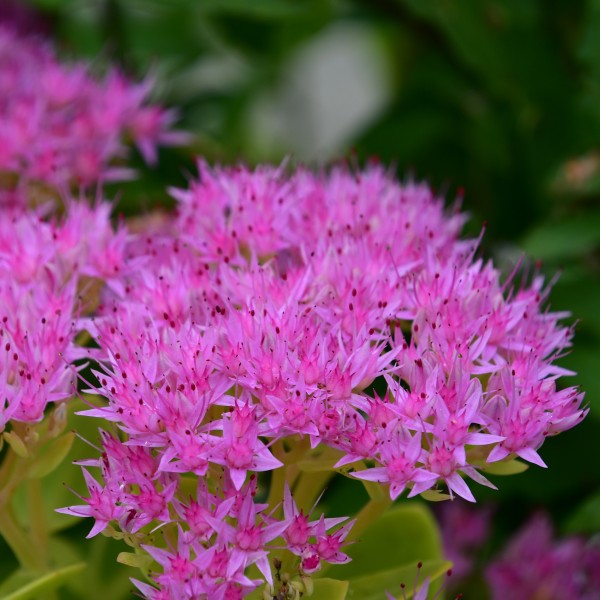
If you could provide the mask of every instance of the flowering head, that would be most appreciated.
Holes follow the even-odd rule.
[[[89,186],[101,180],[106,181],[131,177],[131,170],[113,164],[126,154],[126,139],[131,137],[147,161],[155,161],[157,144],[181,144],[190,137],[171,131],[174,114],[148,102],[151,85],[147,82],[134,84],[115,71],[110,71],[103,81],[94,78],[89,67],[82,63],[67,65],[58,62],[50,45],[33,36],[22,35],[5,24],[0,24],[0,88],[11,92],[0,97],[0,117],[3,124],[1,135],[0,172],[9,173],[27,184],[36,180],[61,191],[73,185]]]
[[[305,490],[310,472],[344,471],[369,486],[385,484],[390,498],[440,493],[476,500],[466,480],[492,486],[482,474],[492,462],[519,458],[542,465],[539,449],[547,436],[576,425],[586,414],[578,388],[558,389],[557,379],[567,373],[553,363],[570,342],[572,330],[561,325],[561,317],[542,309],[546,291],[538,276],[529,287],[508,293],[493,265],[474,258],[477,242],[458,239],[464,216],[445,213],[442,202],[425,185],[400,185],[378,166],[356,175],[340,168],[318,174],[267,167],[219,169],[200,163],[201,179],[185,190],[173,190],[179,212],[156,228],[131,235],[124,227],[106,241],[100,232],[85,272],[106,281],[97,315],[81,320],[98,345],[89,353],[99,364],[94,391],[106,400],[85,413],[112,421],[124,437],[103,440],[109,463],[100,465],[105,486],[95,494],[115,501],[114,517],[104,510],[86,511],[99,522],[94,531],[106,528],[107,519],[130,535],[147,536],[152,528],[165,528],[180,545],[167,551],[170,558],[143,543],[157,564],[156,584],[177,597],[224,597],[248,594],[260,584],[248,574],[258,572],[269,587],[274,585],[271,556],[281,556],[286,569],[303,577],[320,570],[325,563],[343,564],[350,559],[344,548],[351,539],[354,520],[311,515],[310,505],[317,496]],[[38,253],[32,252],[31,272],[40,271]]]

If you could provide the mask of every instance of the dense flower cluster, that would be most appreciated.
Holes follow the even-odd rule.
[[[23,213],[6,210],[0,212],[0,385],[2,396],[2,409],[0,413],[0,432],[8,421],[35,422],[42,419],[47,403],[65,400],[74,394],[75,373],[71,363],[85,356],[84,350],[75,346],[75,337],[78,332],[77,318],[89,307],[85,303],[86,292],[98,277],[110,285],[118,276],[126,240],[125,229],[114,234],[110,219],[110,204],[99,204],[93,208],[86,203],[71,202],[63,219],[44,219],[34,212]]]
[[[491,264],[475,258],[477,241],[458,239],[465,216],[456,210],[448,213],[426,185],[395,183],[380,167],[356,175],[341,167],[320,175],[300,170],[289,176],[283,167],[212,169],[200,163],[200,179],[187,190],[172,191],[179,203],[176,217],[128,239],[116,279],[107,287],[96,317],[79,320],[99,345],[92,355],[101,362],[92,391],[107,400],[86,413],[115,423],[127,439],[104,432],[102,458],[84,463],[101,469],[102,484],[85,470],[89,493],[85,504],[64,511],[95,518],[91,535],[116,527],[150,555],[163,571],[150,576],[159,587],[138,583],[147,598],[239,598],[259,584],[258,573],[272,586],[272,559],[288,549],[305,575],[317,570],[322,562],[347,562],[342,547],[352,522],[309,517],[295,505],[293,484],[274,505],[253,500],[266,472],[275,473],[290,461],[285,447],[305,447],[307,458],[329,446],[337,469],[355,463],[354,478],[388,484],[391,498],[435,490],[475,500],[463,477],[491,486],[480,472],[486,464],[515,456],[543,466],[538,450],[546,437],[572,427],[583,418],[582,395],[576,388],[557,389],[556,378],[568,373],[552,363],[569,344],[572,332],[558,323],[562,315],[543,310],[546,293],[541,277],[535,276],[531,286],[512,290]],[[154,526],[164,531],[165,543],[149,533]]]
[[[587,542],[581,538],[573,537],[564,538],[559,541],[553,539],[552,525],[545,515],[537,515],[510,541],[502,556],[488,567],[486,574],[493,600],[502,600],[509,597],[518,600],[529,600],[533,598],[542,598],[546,600],[600,600],[600,547],[597,542]]]
[[[131,175],[124,162],[129,142],[135,144],[148,163],[156,160],[157,145],[180,143],[188,137],[170,130],[175,114],[148,103],[150,81],[133,84],[114,69],[97,79],[84,63],[59,64],[51,47],[38,38],[17,34],[19,9],[8,10],[13,29],[0,25],[0,434],[14,452],[3,456],[3,511],[25,476],[42,476],[69,450],[72,433],[57,439],[66,420],[64,403],[77,393],[78,373],[90,365],[85,415],[100,419],[98,457],[78,460],[88,489],[80,504],[59,511],[94,519],[88,538],[103,533],[123,540],[135,550],[121,560],[141,568],[147,581],[132,581],[147,600],[235,600],[260,589],[264,598],[298,598],[316,585],[310,576],[329,565],[349,562],[346,546],[364,530],[363,515],[326,517],[318,503],[325,483],[336,471],[363,482],[369,492],[383,483],[391,501],[400,495],[475,500],[466,479],[494,487],[482,474],[494,463],[518,458],[545,467],[538,451],[547,437],[573,427],[586,415],[582,393],[574,387],[559,389],[557,379],[571,374],[554,363],[569,346],[573,330],[560,325],[564,315],[545,309],[547,290],[539,274],[520,287],[512,277],[502,283],[495,267],[476,257],[478,241],[459,239],[465,218],[458,205],[449,211],[426,185],[396,182],[378,165],[356,174],[341,166],[321,173],[277,167],[212,168],[200,161],[200,178],[184,190],[171,190],[178,207],[174,215],[140,220],[135,228],[111,222],[111,204],[83,198],[90,186]],[[559,598],[597,598],[586,591],[600,585],[590,566],[599,553],[574,539],[552,547],[549,525],[538,519],[487,572],[497,597],[557,593]],[[27,537],[6,509],[3,533],[20,562],[28,567]],[[459,572],[469,566],[464,560],[485,535],[485,517],[454,547]],[[398,581],[401,596],[423,600],[433,592],[419,562],[412,587]],[[462,533],[470,514],[452,512],[445,533]],[[38,449],[34,423],[49,431]],[[37,462],[40,447],[51,459]],[[37,544],[46,534],[31,529]],[[62,197],[61,207],[44,201]],[[79,187],[80,202],[68,197]],[[566,564],[573,576],[561,576]]]
[[[92,184],[99,180],[119,179],[129,175],[129,171],[114,164],[114,160],[126,156],[125,141],[130,140],[136,144],[147,161],[155,160],[157,143],[178,143],[184,139],[181,134],[169,131],[175,114],[147,102],[151,87],[150,80],[135,85],[116,71],[111,71],[101,80],[93,78],[87,65],[78,62],[68,66],[57,61],[51,48],[32,37],[23,37],[0,25],[0,144],[0,176],[7,180],[14,177],[16,183],[42,182],[53,187],[61,187],[71,184]]]

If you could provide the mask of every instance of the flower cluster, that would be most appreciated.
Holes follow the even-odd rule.
[[[592,541],[587,543],[582,538],[570,537],[557,541],[553,540],[552,526],[546,515],[537,515],[511,540],[501,557],[493,562],[486,571],[486,578],[489,584],[492,600],[499,600],[509,597],[518,600],[528,600],[532,598],[543,598],[549,600],[597,600],[600,596],[600,547]]]
[[[40,214],[0,211],[0,358],[0,387],[3,401],[0,416],[0,432],[9,421],[36,422],[41,420],[48,402],[62,401],[74,395],[74,371],[71,363],[85,356],[84,350],[75,346],[75,337],[79,330],[77,320],[86,309],[86,296],[95,279],[100,278],[110,284],[118,274],[126,237],[124,229],[114,234],[110,221],[110,204],[99,204],[93,208],[84,203],[70,202],[65,218],[43,219]]]
[[[181,134],[170,131],[175,114],[147,102],[151,87],[150,80],[134,85],[117,71],[111,71],[101,80],[94,78],[85,64],[75,63],[69,66],[58,62],[51,48],[33,37],[23,37],[0,25],[0,144],[0,176],[14,186],[37,182],[60,188],[71,184],[88,185],[100,180],[120,179],[129,175],[129,171],[114,164],[114,160],[125,156],[127,139],[135,143],[147,161],[155,160],[157,144],[178,143],[184,139]]]
[[[125,437],[102,434],[102,459],[85,463],[100,470],[103,484],[86,471],[89,493],[85,504],[64,511],[95,518],[91,535],[118,527],[132,545],[145,550],[163,572],[150,574],[157,587],[138,583],[147,598],[241,597],[259,584],[258,573],[273,587],[269,555],[295,561],[302,574],[311,574],[324,562],[347,562],[341,548],[352,526],[320,516],[311,522],[298,504],[297,460],[311,461],[326,447],[333,457],[329,468],[344,469],[363,481],[389,484],[390,497],[436,492],[475,500],[464,478],[491,485],[481,473],[489,463],[517,457],[543,466],[538,450],[546,437],[572,427],[585,416],[581,393],[576,388],[558,389],[557,378],[568,373],[553,363],[569,345],[572,331],[560,325],[561,315],[543,309],[547,290],[537,274],[528,288],[501,282],[494,265],[475,258],[477,241],[458,238],[465,216],[456,209],[449,212],[425,184],[398,184],[377,166],[356,175],[341,167],[318,175],[301,169],[289,175],[284,167],[214,169],[200,163],[200,178],[187,190],[172,190],[178,202],[177,215],[129,238],[96,315],[79,319],[97,343],[92,356],[101,363],[90,391],[106,399],[85,413],[115,423]],[[265,504],[260,491],[271,476],[271,491]],[[152,532],[156,527],[165,533],[162,542]]]

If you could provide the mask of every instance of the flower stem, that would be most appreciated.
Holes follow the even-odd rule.
[[[328,483],[337,474],[332,469],[327,471],[315,472],[310,473],[304,472],[299,475],[293,490],[293,497],[298,508],[303,510],[307,515],[315,502],[322,493]]]
[[[0,491],[3,489],[6,483],[9,479],[11,475],[17,457],[15,452],[9,447],[7,450],[7,454],[3,460],[0,469]]]
[[[272,475],[267,503],[271,512],[277,507],[282,504],[284,491],[285,483],[292,487],[298,476],[298,469],[297,464],[305,455],[309,449],[309,441],[307,436],[302,437],[296,436],[293,440],[293,444],[290,450],[286,451],[282,440],[279,440],[273,444],[272,449],[273,455],[284,463],[284,467],[276,469],[272,472]],[[281,512],[281,505],[274,514]]]
[[[22,567],[35,571],[41,571],[44,567],[43,561],[37,554],[30,539],[17,523],[9,506],[3,506],[0,510],[0,533],[14,553]]]
[[[283,499],[284,487],[286,476],[286,467],[282,466],[272,471],[268,498],[267,501],[270,511],[278,512],[279,509],[276,510],[277,505],[281,504]],[[285,452],[282,441],[279,440],[273,444],[272,449],[273,455],[285,464],[284,458]]]
[[[31,538],[42,563],[47,566],[48,540],[48,533],[44,516],[44,508],[41,484],[40,479],[33,479],[27,482],[27,488],[28,504],[31,532]]]

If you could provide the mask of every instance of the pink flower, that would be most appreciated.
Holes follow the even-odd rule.
[[[593,544],[587,545],[581,538],[571,537],[554,542],[551,522],[545,515],[537,515],[510,541],[500,558],[493,562],[487,570],[486,575],[493,600],[509,597],[517,600],[543,597],[552,600],[592,600],[598,597],[598,583],[600,583],[600,554]]]
[[[377,451],[378,459],[384,466],[352,473],[353,477],[369,481],[374,481],[382,483],[390,483],[390,497],[395,500],[410,483],[414,484],[418,491],[413,490],[408,496],[412,496],[432,486],[439,477],[436,473],[417,466],[424,463],[423,458],[422,439],[420,434],[411,435],[407,430],[396,430],[389,439],[383,440]]]
[[[115,166],[113,161],[127,155],[126,138],[131,137],[149,163],[155,161],[157,144],[185,144],[190,137],[171,130],[175,115],[157,106],[147,105],[151,88],[150,81],[134,84],[118,73],[112,70],[102,81],[93,78],[87,65],[81,63],[59,64],[49,44],[35,37],[22,35],[3,26],[0,30],[0,89],[11,92],[0,95],[0,119],[3,124],[0,130],[0,170],[13,173],[23,181],[38,180],[59,189],[72,184],[90,185],[101,180],[106,181],[131,177],[130,169]]]
[[[92,537],[103,531],[111,521],[119,520],[125,513],[125,507],[120,504],[120,494],[118,488],[112,488],[108,485],[103,487],[91,476],[87,470],[83,469],[84,476],[89,492],[89,497],[81,497],[87,504],[57,509],[57,511],[66,514],[87,517],[94,517],[95,523],[87,537]]]
[[[287,525],[283,535],[291,552],[303,558],[303,564],[307,556],[316,556],[318,560],[316,565],[311,566],[307,572],[312,572],[316,570],[320,563],[321,558],[329,562],[335,562],[338,553],[341,534],[331,546],[337,546],[335,551],[326,551],[327,542],[326,531],[347,520],[348,517],[326,518],[322,515],[320,519],[313,521],[308,520],[315,507],[306,515],[297,508],[288,485],[286,484],[284,490],[284,499],[283,503],[284,515],[284,521]],[[310,542],[315,536],[320,536],[325,548],[324,552],[320,554],[317,547]],[[331,561],[323,556],[326,554],[335,559]],[[346,562],[344,554],[342,562]],[[308,563],[312,564],[309,559]]]
[[[255,415],[255,410],[247,406],[241,406],[223,417],[222,424],[223,435],[220,441],[216,446],[213,461],[229,467],[229,474],[236,489],[240,490],[245,480],[247,471],[266,471],[281,467],[284,465],[270,453],[265,445],[258,438],[258,426]]]
[[[96,223],[82,266],[74,264],[78,238],[58,225],[45,236],[59,233],[57,243],[68,269],[106,280],[97,314],[79,319],[75,327],[86,328],[98,346],[87,351],[97,363],[97,384],[89,389],[105,400],[84,414],[112,421],[125,442],[102,437],[107,460],[87,466],[100,466],[107,489],[119,489],[119,514],[112,524],[128,532],[176,523],[183,554],[196,570],[188,585],[175,576],[153,579],[175,596],[238,597],[259,585],[246,574],[254,563],[267,583],[272,581],[269,557],[280,535],[305,574],[317,570],[322,562],[346,562],[343,546],[351,526],[322,516],[314,520],[298,510],[288,489],[283,491],[283,520],[276,519],[277,508],[254,503],[253,496],[276,469],[290,470],[284,462],[297,445],[326,446],[342,454],[335,467],[365,460],[366,468],[352,474],[355,478],[388,485],[392,500],[405,492],[411,497],[433,489],[475,501],[467,479],[492,486],[480,472],[488,462],[519,457],[541,465],[540,447],[548,436],[574,426],[588,413],[578,388],[558,389],[558,378],[570,374],[553,363],[569,345],[573,331],[561,325],[562,314],[549,313],[542,305],[548,292],[537,275],[528,287],[511,291],[492,264],[474,258],[479,240],[458,239],[465,215],[447,211],[426,185],[400,185],[378,166],[353,174],[342,168],[314,174],[301,169],[289,174],[284,166],[218,168],[199,163],[200,177],[185,190],[171,191],[178,204],[176,215],[131,235],[123,225],[114,234],[97,208],[89,215],[73,207],[67,220],[75,232],[80,223]],[[143,86],[130,96],[127,81],[113,73],[106,81],[117,101],[103,108],[109,121],[119,122],[120,108],[145,96]],[[44,247],[22,245],[26,269],[22,290],[47,273]],[[136,124],[144,153],[152,155],[143,138],[161,120],[150,110]],[[8,271],[19,260],[0,239],[0,261]],[[164,575],[179,547],[157,555]],[[11,385],[14,370],[4,369],[4,385]],[[210,480],[210,492],[196,484],[198,478]],[[29,134],[25,121],[18,121],[23,137]],[[94,129],[84,118],[77,127]]]

